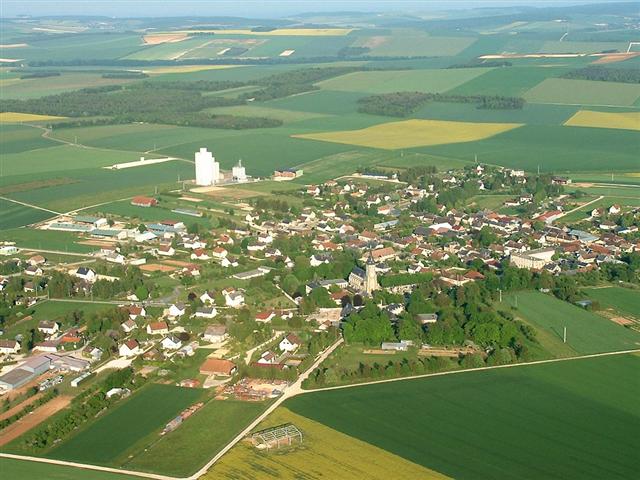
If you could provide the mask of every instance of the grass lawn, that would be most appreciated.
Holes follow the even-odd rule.
[[[640,393],[640,382],[635,381],[640,364],[640,356],[624,355],[549,364],[472,372],[300,395],[284,403],[285,407],[298,414],[411,461],[456,479],[504,478],[533,479],[626,479],[635,477],[640,466],[637,452],[640,447],[640,438],[636,433],[640,427],[640,411],[637,400]]]
[[[158,432],[173,418],[185,408],[199,400],[203,393],[201,389],[191,389],[166,385],[151,384],[120,403],[93,422],[91,422],[76,434],[53,449],[47,456],[57,459],[99,464],[111,464],[130,453],[134,446],[144,447],[139,443],[144,440],[146,445],[158,437],[145,439],[152,434]]]
[[[587,311],[579,307],[557,299],[551,295],[538,292],[522,292],[505,297],[506,305],[514,305],[517,296],[517,308],[513,313],[538,329],[562,340],[563,328],[567,326],[567,345],[580,354],[588,354],[629,349],[640,348],[640,333],[635,332],[593,313]]]
[[[266,408],[266,404],[261,402],[219,401],[213,400],[186,421],[175,431],[163,437],[156,443],[123,465],[124,468],[154,472],[177,476],[187,476],[202,466],[235,436],[240,431]]]
[[[588,288],[583,291],[592,299],[596,300],[604,307],[611,308],[620,313],[640,319],[640,290],[636,290],[622,287],[608,287],[604,288]]]
[[[261,480],[274,479],[297,480],[303,478],[307,480],[339,479],[344,480],[385,480],[393,478],[435,480],[443,480],[447,477],[365,442],[341,433],[303,416],[296,414],[285,408],[279,408],[255,429],[259,430],[287,423],[293,423],[303,432],[304,438],[302,446],[266,453],[244,443],[238,444],[215,465],[203,478],[207,480],[229,480],[246,479]]]
[[[121,474],[87,470],[78,468],[27,461],[4,458],[0,458],[0,473],[5,479],[35,480],[131,480],[140,478]]]

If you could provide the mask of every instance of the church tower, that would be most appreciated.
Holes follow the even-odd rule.
[[[379,289],[378,283],[375,263],[370,251],[369,257],[366,263],[365,279],[364,288],[366,294],[371,295],[375,290]]]

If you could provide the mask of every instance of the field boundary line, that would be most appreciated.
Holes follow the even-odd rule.
[[[1,196],[0,195],[0,199],[18,204],[35,209],[44,211],[55,215],[58,216],[63,215],[59,212],[58,212],[48,209],[31,204],[16,200],[7,197]]]
[[[457,374],[498,369],[521,367],[569,361],[627,354],[640,353],[640,348],[628,350],[599,353],[568,357],[509,364],[446,371],[412,376],[378,380],[368,382],[326,387],[310,390],[303,390],[297,394],[305,394],[317,392],[350,388],[401,381]]]

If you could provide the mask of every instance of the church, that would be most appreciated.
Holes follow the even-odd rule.
[[[355,267],[350,274],[348,280],[349,286],[359,293],[363,293],[367,295],[372,295],[373,291],[379,289],[375,263],[371,255],[370,254],[364,269],[359,267]]]

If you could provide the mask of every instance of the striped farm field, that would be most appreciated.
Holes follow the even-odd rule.
[[[329,132],[295,135],[294,137],[337,143],[392,150],[396,149],[475,141],[489,138],[493,136],[522,126],[522,124],[508,123],[479,123],[413,119],[404,121],[385,123],[358,130]]]
[[[564,123],[564,125],[571,126],[585,127],[608,128],[630,130],[640,130],[640,111],[634,112],[601,112],[586,110],[580,110]]]
[[[63,119],[67,117],[34,114],[15,112],[0,112],[0,123],[14,123],[29,122],[42,121],[56,119]]]

